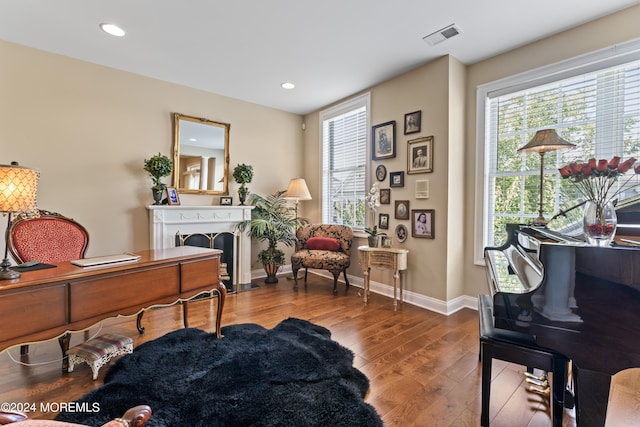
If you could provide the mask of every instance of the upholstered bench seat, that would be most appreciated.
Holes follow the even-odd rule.
[[[82,343],[68,350],[67,352],[69,364],[68,372],[73,372],[74,366],[80,363],[86,363],[91,367],[93,374],[93,380],[97,380],[99,369],[110,361],[113,357],[133,352],[133,338],[115,334],[104,334]]]

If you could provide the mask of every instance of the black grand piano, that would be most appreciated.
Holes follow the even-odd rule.
[[[534,335],[537,345],[562,354],[572,361],[577,426],[604,426],[612,375],[627,368],[640,367],[640,227],[640,204],[635,201],[617,206],[618,228],[615,242],[609,247],[589,247],[580,237],[554,231],[551,220],[548,227],[507,224],[507,242],[500,247],[486,247],[484,253],[492,296],[495,327]],[[627,242],[620,238],[639,242]]]

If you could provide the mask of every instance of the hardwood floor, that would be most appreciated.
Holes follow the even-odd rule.
[[[223,313],[223,326],[236,323],[255,323],[271,328],[288,317],[302,318],[331,329],[333,339],[355,352],[355,366],[368,376],[372,385],[366,401],[375,407],[387,426],[478,426],[480,418],[480,383],[481,373],[478,357],[478,323],[476,311],[465,309],[447,317],[405,303],[394,313],[391,299],[373,294],[368,305],[364,306],[355,286],[345,294],[344,285],[340,284],[338,296],[332,296],[332,281],[310,274],[308,288],[294,293],[291,282],[283,276],[277,285],[267,285],[257,280],[258,288],[228,296]],[[0,354],[0,402],[16,402],[33,404],[38,410],[42,403],[53,403],[50,407],[73,401],[101,384],[109,366],[103,367],[97,380],[92,382],[90,369],[84,364],[77,366],[73,373],[62,373],[57,340],[30,345],[30,354],[22,359],[34,366],[22,366],[10,358],[20,361],[18,347]],[[528,391],[522,375],[523,367],[498,361],[494,361],[491,409],[492,426],[551,426],[549,411],[544,398]],[[144,316],[145,334],[139,335],[135,328],[135,318],[118,318],[105,321],[101,330],[92,327],[90,334],[110,332],[126,334],[135,338],[135,345],[154,339],[181,326],[181,305],[150,310]],[[634,375],[626,375],[623,380],[614,384],[608,426],[630,426],[637,422],[640,411],[640,388]],[[215,331],[213,311],[215,300],[207,299],[190,303],[190,326]],[[56,411],[37,411],[30,414],[32,418],[54,419]],[[576,426],[572,411],[565,410],[565,427]],[[71,345],[81,342],[83,334],[74,334]]]

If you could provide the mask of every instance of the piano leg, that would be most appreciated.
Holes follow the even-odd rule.
[[[575,396],[576,422],[578,427],[604,427],[607,410],[611,379],[610,375],[578,368],[573,363],[573,377],[575,386],[574,390]]]

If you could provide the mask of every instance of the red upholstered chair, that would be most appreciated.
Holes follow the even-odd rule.
[[[89,242],[89,235],[86,229],[74,220],[57,213],[41,210],[18,213],[9,226],[9,249],[15,260],[19,263],[37,260],[42,263],[56,263],[84,258]]]
[[[31,420],[27,418],[25,414],[17,412],[0,412],[0,425],[9,425],[12,427],[88,427],[84,425],[50,420]],[[145,405],[141,405],[130,409],[122,416],[106,423],[101,427],[142,427],[148,420],[151,417],[152,411],[150,407]]]
[[[337,294],[337,281],[341,271],[344,275],[347,290],[349,286],[346,270],[350,265],[353,234],[351,227],[341,225],[319,224],[308,224],[298,228],[296,234],[297,240],[296,247],[296,252],[291,256],[293,276],[295,281],[294,289],[298,289],[297,274],[300,268],[305,268],[305,286],[306,284],[308,268],[328,270],[333,274],[334,280],[333,294]]]
[[[32,261],[38,261],[42,263],[56,263],[84,258],[89,242],[89,235],[86,229],[79,223],[58,213],[42,210],[22,212],[16,215],[9,225],[8,248],[17,263]],[[21,354],[27,354],[28,346],[24,344],[21,348]]]

